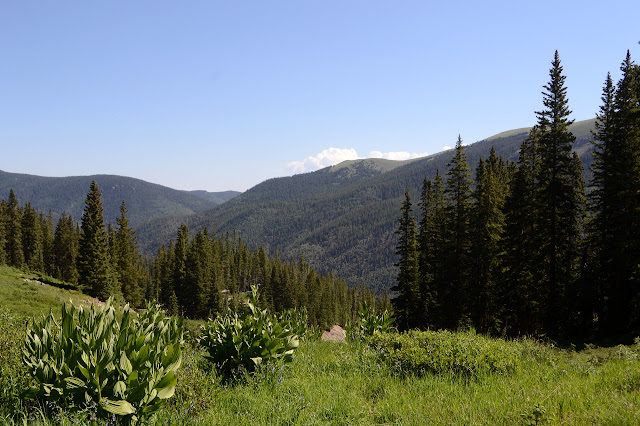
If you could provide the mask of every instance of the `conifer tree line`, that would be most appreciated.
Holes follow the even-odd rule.
[[[397,231],[398,276],[393,303],[400,328],[456,329],[462,327],[474,327],[478,332],[512,336],[529,335],[576,339],[598,336],[622,335],[640,332],[640,67],[633,62],[628,52],[621,66],[622,76],[616,85],[607,75],[593,138],[594,150],[592,167],[593,179],[585,184],[581,162],[572,148],[575,138],[568,128],[572,123],[562,66],[557,51],[543,93],[543,109],[536,113],[537,122],[521,145],[517,164],[506,162],[492,150],[487,159],[480,158],[473,177],[460,137],[444,177],[437,171],[435,178],[425,179],[416,207],[407,191],[401,207]]]
[[[252,250],[239,238],[227,234],[219,237],[205,229],[191,236],[186,225],[180,226],[176,239],[161,247],[152,259],[142,256],[137,250],[135,234],[129,225],[126,206],[124,200],[115,227],[104,223],[100,188],[94,180],[90,187],[81,224],[75,224],[70,216],[63,212],[55,227],[52,214],[45,215],[36,211],[29,203],[21,207],[14,192],[10,190],[9,199],[0,201],[0,263],[36,272],[76,285],[89,294],[102,300],[112,296],[141,308],[146,300],[153,300],[161,303],[170,314],[177,314],[193,318],[205,318],[228,309],[238,309],[243,298],[239,295],[249,290],[252,284],[260,285],[262,303],[274,313],[292,308],[306,309],[310,323],[324,327],[353,320],[363,302],[383,310],[391,308],[388,294],[379,299],[363,285],[349,288],[346,282],[330,274],[320,275],[302,258],[295,262],[284,261],[277,255],[271,259],[262,246]]]
[[[261,245],[251,251],[246,243],[234,235],[226,234],[218,237],[205,229],[196,232],[195,236],[190,236],[187,226],[182,224],[176,239],[167,246],[161,246],[151,265],[151,278],[147,298],[160,301],[171,313],[177,313],[193,318],[205,318],[215,312],[222,312],[229,308],[235,311],[240,300],[236,295],[248,291],[253,283],[259,285],[262,305],[274,312],[280,312],[291,308],[306,309],[310,323],[325,327],[334,324],[344,324],[354,318],[363,302],[382,310],[391,309],[388,295],[379,299],[363,285],[350,288],[345,281],[330,274],[320,275],[302,257],[297,261],[283,261],[277,253],[272,259]]]

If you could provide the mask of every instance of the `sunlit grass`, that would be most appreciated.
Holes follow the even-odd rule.
[[[86,301],[89,297],[76,290],[70,290],[46,284],[48,282],[65,285],[49,277],[44,277],[35,273],[25,272],[15,268],[0,266],[0,307],[8,309],[17,314],[27,316],[39,316],[53,310],[56,314],[64,302],[71,300],[75,302]]]
[[[595,365],[587,357],[571,356],[556,350],[536,348],[534,356],[524,355],[521,367],[514,373],[505,375],[487,374],[472,380],[450,374],[414,376],[394,372],[364,345],[313,341],[302,345],[292,366],[271,366],[240,384],[222,386],[213,374],[198,368],[197,353],[188,352],[186,365],[195,370],[185,376],[174,404],[157,418],[158,424],[168,420],[177,424],[387,424],[535,424],[536,408],[539,422],[547,421],[553,424],[636,424],[640,421],[640,364],[633,358],[614,358]],[[542,353],[547,354],[545,359],[539,359]]]
[[[640,424],[640,351],[636,345],[610,348],[593,348],[580,352],[553,349],[532,341],[523,341],[508,343],[518,350],[519,362],[516,369],[505,373],[483,372],[473,377],[450,373],[425,373],[418,375],[386,363],[372,348],[361,342],[335,343],[314,339],[302,341],[290,365],[268,364],[253,374],[231,383],[223,383],[213,367],[203,360],[201,349],[195,347],[193,338],[200,323],[189,323],[192,337],[185,343],[183,364],[178,371],[178,385],[175,394],[150,424],[263,425],[377,424],[432,425],[460,424],[477,425],[561,424],[571,425],[618,424]],[[52,287],[25,282],[23,273],[14,269],[0,268],[0,424],[22,424],[25,418],[32,424],[92,424],[86,418],[73,418],[68,414],[46,415],[47,408],[21,399],[20,393],[33,383],[20,362],[20,350],[26,317],[57,310],[63,301],[81,295]],[[20,300],[28,297],[34,300],[34,305]],[[26,284],[37,285],[36,293]]]

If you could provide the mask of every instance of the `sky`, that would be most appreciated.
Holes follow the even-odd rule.
[[[628,51],[640,63],[640,1],[411,1],[341,0],[303,1],[115,1],[0,1],[0,171],[47,176],[110,174],[129,176],[177,189],[218,191],[245,190],[269,178],[311,171],[349,159],[372,157],[402,159],[433,154],[455,144],[459,134],[467,145],[507,130],[534,125],[536,111],[542,109],[542,93],[556,49],[560,52],[573,119],[584,120],[596,116],[607,71],[617,82],[620,64]]]

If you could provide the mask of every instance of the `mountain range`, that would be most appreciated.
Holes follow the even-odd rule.
[[[365,159],[348,161],[313,172],[267,180],[240,194],[236,192],[209,193],[205,191],[179,191],[131,178],[102,175],[83,177],[49,178],[0,172],[0,193],[7,193],[12,187],[21,202],[29,201],[39,210],[59,214],[65,211],[79,221],[90,180],[96,180],[102,190],[106,221],[113,223],[118,215],[121,202],[125,200],[141,251],[152,253],[175,237],[180,224],[186,223],[192,233],[205,228],[218,234],[233,233],[251,246],[261,245],[273,255],[277,250],[283,259],[296,260],[302,256],[321,273],[332,271],[352,285],[363,283],[379,292],[389,289],[396,281],[395,255],[397,219],[404,192],[408,189],[416,206],[424,177],[432,179],[438,170],[444,175],[454,151],[450,150],[418,159],[399,161],[380,159]],[[501,133],[464,147],[472,170],[480,158],[487,158],[492,145],[505,160],[517,161],[520,144],[528,134],[530,128],[522,128]],[[575,122],[570,128],[576,137],[574,150],[579,154],[585,168],[585,178],[589,180],[589,168],[593,147],[590,141],[595,119]]]
[[[406,188],[417,203],[424,177],[433,178],[438,170],[444,175],[454,151],[450,150],[419,159],[404,161],[395,161],[380,159],[365,159],[348,161],[313,172],[267,180],[231,200],[212,209],[183,218],[164,218],[148,222],[137,229],[139,241],[146,250],[155,250],[159,244],[174,238],[180,223],[185,222],[192,231],[207,228],[218,233],[235,233],[251,245],[263,245],[271,254],[277,249],[283,258],[295,260],[302,256],[321,273],[333,271],[352,285],[363,283],[379,292],[389,289],[396,281],[395,255],[397,219]],[[531,129],[523,128],[499,134],[465,147],[470,166],[474,169],[480,157],[487,158],[492,145],[505,160],[517,161],[520,144]],[[588,180],[593,146],[590,141],[595,119],[575,123],[570,127],[576,138],[574,149],[580,155]]]
[[[115,225],[123,199],[128,211],[127,216],[132,227],[136,227],[147,221],[159,218],[175,216],[184,217],[207,210],[236,196],[240,193],[233,191],[217,192],[176,190],[134,178],[112,175],[75,176],[70,177],[46,177],[0,171],[0,194],[4,199],[12,188],[20,204],[30,202],[33,207],[44,213],[51,211],[55,219],[65,212],[76,221],[80,221],[83,213],[85,199],[92,181],[96,180],[102,192],[105,222]]]

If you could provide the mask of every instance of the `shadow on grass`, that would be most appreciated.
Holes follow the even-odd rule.
[[[50,277],[42,276],[36,276],[31,278],[30,277],[30,281],[38,282],[62,289],[67,290],[79,290],[79,286],[75,285],[61,282],[57,281]]]

